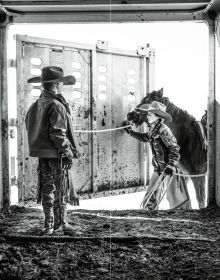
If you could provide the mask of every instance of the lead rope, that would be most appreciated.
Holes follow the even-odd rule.
[[[128,126],[123,126],[121,127],[108,129],[100,130],[74,130],[74,129],[71,131],[78,133],[92,133],[107,132],[119,130],[130,127],[132,127],[132,125],[126,125]]]
[[[108,129],[100,130],[73,130],[73,132],[80,133],[96,133],[107,132],[121,130],[125,128],[132,127],[132,125],[126,125],[128,126],[123,126],[121,127]],[[208,173],[196,174],[192,175],[186,174],[180,174],[175,172],[172,174],[174,174],[181,177],[187,177],[191,178],[194,177],[200,177],[208,175],[206,174]]]
[[[197,177],[202,177],[207,175],[207,173],[197,174],[192,175],[186,174],[182,174],[174,172],[173,173],[173,174],[181,177],[190,177],[188,178]]]

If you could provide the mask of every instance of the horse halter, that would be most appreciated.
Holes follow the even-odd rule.
[[[137,110],[133,110],[133,111],[129,113],[135,113],[135,117],[131,118],[129,121],[133,122],[132,123],[136,125],[136,127],[140,125],[144,122],[146,122],[149,127],[149,124],[147,118],[143,121],[142,116],[146,115],[146,113],[142,114],[141,113],[136,111]]]

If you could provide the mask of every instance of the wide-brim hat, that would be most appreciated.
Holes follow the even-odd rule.
[[[172,118],[170,114],[166,112],[166,105],[163,104],[157,101],[153,101],[150,105],[146,104],[141,105],[138,109],[140,112],[145,113],[151,112],[156,114],[163,118],[168,122],[171,122],[172,120]]]
[[[41,75],[42,76],[36,76],[31,78],[26,81],[29,83],[38,83],[57,82],[61,82],[65,85],[74,85],[76,81],[75,77],[71,75],[67,76],[64,76],[63,70],[61,67],[53,66],[49,66],[42,68]]]

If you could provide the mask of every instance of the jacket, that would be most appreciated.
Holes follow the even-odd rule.
[[[55,158],[62,154],[70,158],[76,157],[77,152],[72,131],[71,115],[67,111],[65,105],[59,99],[53,91],[43,90],[40,98],[35,101],[30,107],[26,115],[25,120],[28,138],[29,150],[29,155],[33,157],[46,158]]]
[[[180,157],[179,150],[180,148],[177,143],[176,139],[168,126],[162,123],[160,123],[156,130],[152,131],[153,132],[142,133],[136,132],[132,130],[129,133],[131,136],[141,141],[145,142],[149,142],[151,147],[153,159],[152,157],[152,163],[154,167],[154,171],[161,172],[166,168],[164,167],[168,166],[175,170],[175,166],[176,166]]]

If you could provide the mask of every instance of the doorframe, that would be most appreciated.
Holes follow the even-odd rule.
[[[216,201],[216,189],[220,184],[220,178],[215,176],[216,172],[216,163],[219,147],[216,146],[215,137],[216,130],[215,126],[220,125],[215,116],[216,88],[215,90],[215,43],[216,39],[215,34],[215,19],[206,18],[206,17],[203,13],[191,14],[175,13],[169,14],[165,13],[149,14],[147,13],[144,19],[145,15],[142,15],[142,22],[156,21],[182,21],[186,20],[191,21],[200,20],[207,23],[209,27],[209,84],[208,107],[208,206],[212,206],[218,204],[220,207],[220,198]],[[0,172],[0,181],[2,188],[0,188],[0,208],[8,208],[10,204],[10,194],[9,173],[9,169],[8,165],[9,161],[8,142],[8,109],[6,105],[8,104],[7,85],[7,41],[8,27],[10,22],[19,23],[58,23],[57,16],[48,18],[45,16],[39,16],[35,17],[31,16],[18,16],[13,17],[5,16],[5,21],[0,24],[0,59],[2,63],[0,63],[0,81],[1,99],[0,110],[1,122],[0,126],[2,134],[2,138],[0,144],[0,162],[2,169]],[[77,22],[97,22],[97,18],[97,14],[93,14],[88,18],[88,14],[83,17],[80,15],[76,17],[64,15],[59,18],[59,23],[68,22],[72,23]],[[131,17],[127,17],[125,13],[115,15],[111,17],[111,21],[118,22],[140,22],[140,18],[138,13]],[[101,16],[100,20],[98,22],[105,22],[109,20],[106,14]]]

